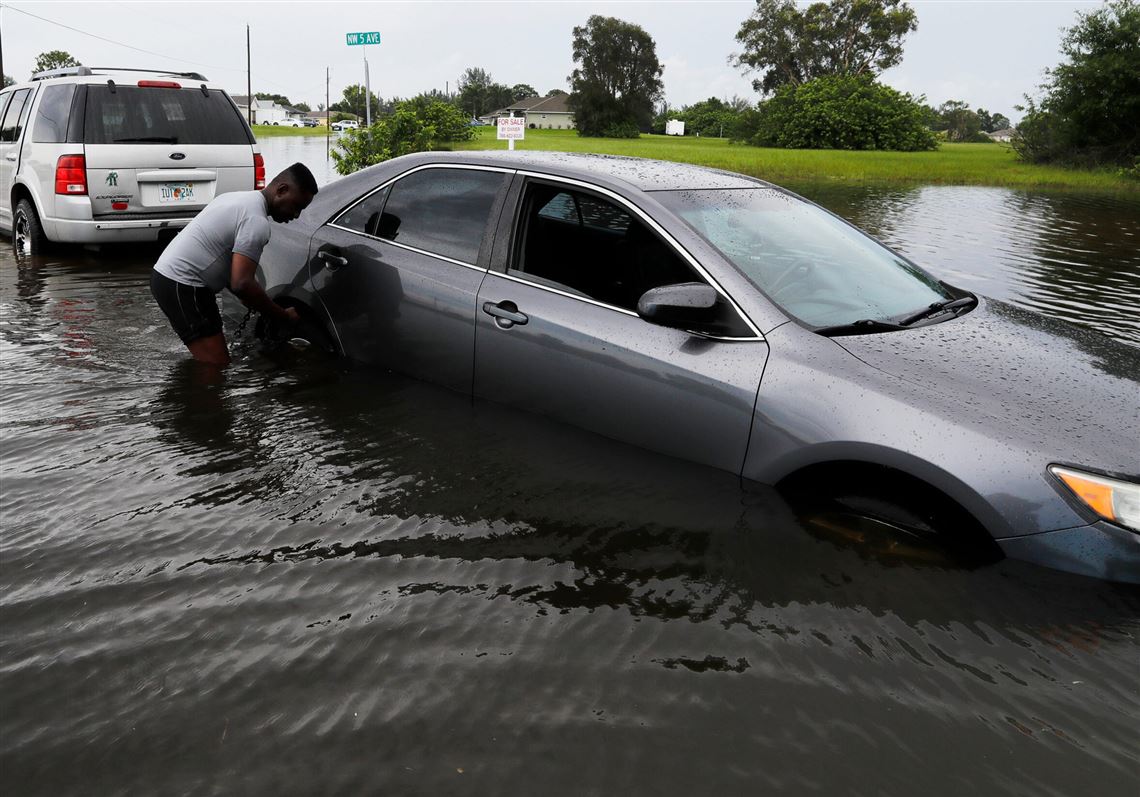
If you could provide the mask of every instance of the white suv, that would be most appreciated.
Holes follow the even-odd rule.
[[[98,243],[152,241],[176,233],[219,193],[265,187],[265,167],[251,129],[228,94],[199,74],[75,67],[36,74],[29,82],[16,84],[0,91],[0,229],[11,234],[17,250],[33,254],[49,242]]]

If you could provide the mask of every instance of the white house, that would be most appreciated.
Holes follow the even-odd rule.
[[[683,136],[685,129],[685,123],[679,120],[671,119],[666,122],[665,133],[667,135]]]
[[[264,100],[253,97],[253,124],[263,125],[279,123],[291,118],[302,118],[304,113],[288,106],[283,106],[271,100]],[[245,95],[231,95],[245,119],[249,119],[249,97]]]
[[[479,117],[480,121],[493,125],[500,116],[525,116],[527,129],[574,129],[574,116],[568,105],[569,96],[561,93],[544,97],[532,97],[524,98],[510,105]]]
[[[1009,142],[1016,132],[1015,130],[1008,128],[998,130],[987,134],[992,140],[1000,142]]]

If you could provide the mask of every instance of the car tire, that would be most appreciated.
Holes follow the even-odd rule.
[[[48,242],[38,215],[31,200],[27,198],[21,198],[17,204],[13,218],[13,245],[16,252],[21,255],[35,255],[40,254],[47,248]]]
[[[299,322],[290,328],[275,319],[264,315],[259,315],[255,328],[255,335],[268,349],[275,349],[296,341],[301,341],[315,349],[331,356],[335,356],[338,350],[334,341],[315,314],[305,306],[295,306],[300,316]]]
[[[988,533],[962,509],[937,491],[913,481],[890,480],[886,471],[872,470],[872,477],[864,480],[849,473],[833,481],[831,489],[791,482],[780,491],[811,531],[834,542],[853,547],[866,554],[889,561],[971,567],[1001,559],[1000,551]]]

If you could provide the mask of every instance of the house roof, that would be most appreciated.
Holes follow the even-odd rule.
[[[1010,136],[1014,135],[1016,131],[1010,128],[1006,128],[1004,129],[998,130],[988,133],[991,137],[1002,136]]]
[[[489,116],[502,115],[514,111],[549,113],[573,113],[568,104],[569,95],[560,95],[556,94],[543,97],[536,96],[524,98],[504,107],[484,115]]]

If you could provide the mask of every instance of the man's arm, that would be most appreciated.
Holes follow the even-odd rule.
[[[257,263],[245,255],[234,253],[232,257],[230,287],[231,292],[238,297],[247,308],[272,316],[280,320],[296,323],[299,319],[297,311],[293,308],[285,308],[274,302],[265,292],[256,280]]]

